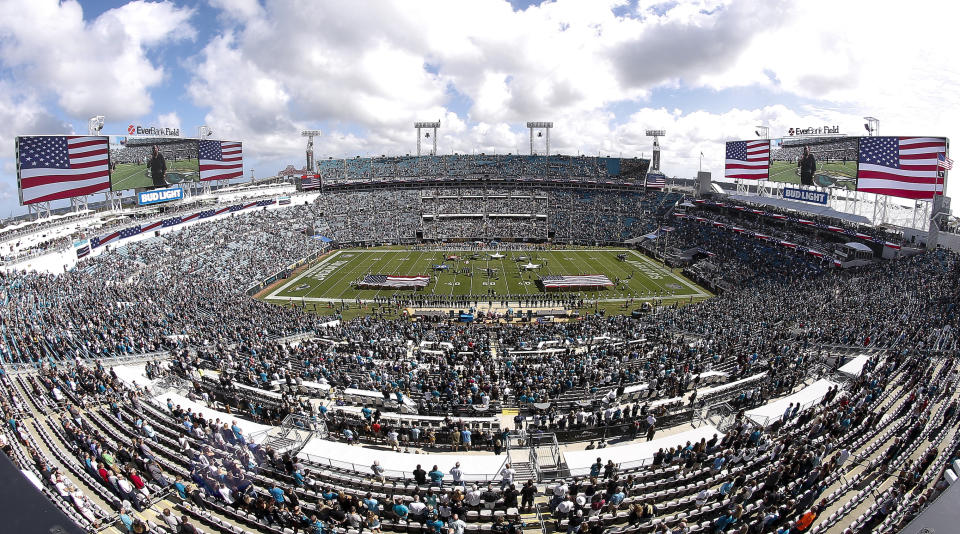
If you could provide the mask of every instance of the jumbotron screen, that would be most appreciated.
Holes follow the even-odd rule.
[[[837,137],[835,138],[786,138],[770,140],[770,164],[769,177],[770,181],[827,188],[841,188],[853,191],[857,188],[858,153],[859,137]]]
[[[766,180],[825,189],[836,188],[913,199],[927,200],[943,192],[946,171],[950,168],[949,139],[942,137],[907,136],[895,137],[891,136],[851,137],[834,136],[830,137],[803,137],[736,141],[726,142],[725,177],[742,180]]]
[[[110,136],[111,191],[119,191],[133,189],[160,188],[198,181],[200,177],[200,170],[197,139],[183,139]]]

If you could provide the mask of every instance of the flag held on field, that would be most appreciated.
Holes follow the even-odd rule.
[[[769,166],[770,144],[769,140],[758,140],[754,141],[735,141],[726,143],[725,178],[758,180],[767,179],[769,175]]]
[[[25,136],[16,138],[19,188],[21,205],[78,197],[109,190],[110,184],[108,137],[104,136]]]
[[[358,285],[360,288],[393,289],[412,289],[425,287],[430,282],[430,276],[425,275],[403,276],[398,276],[377,274],[365,275]]]
[[[943,179],[939,171],[946,162],[939,159],[939,154],[946,152],[946,139],[935,137],[866,137],[860,139],[857,182],[857,190],[878,194],[913,199],[930,199],[936,194],[943,194]]]
[[[599,274],[593,274],[591,275],[551,275],[543,276],[538,280],[544,289],[568,289],[591,288],[613,287],[614,285],[607,276]]]
[[[203,141],[199,142],[199,168],[201,181],[226,180],[242,177],[243,173],[242,143],[229,141]]]

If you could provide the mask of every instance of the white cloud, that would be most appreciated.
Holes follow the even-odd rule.
[[[165,70],[152,55],[153,47],[163,43],[193,38],[196,32],[188,22],[193,10],[175,6],[171,1],[155,2],[136,1],[105,12],[92,21],[85,20],[81,6],[75,1],[33,0],[29,2],[0,2],[0,64],[37,90],[55,95],[57,103],[70,117],[82,119],[94,114],[104,114],[112,120],[124,121],[150,112],[152,104],[150,89],[160,84],[164,78]]]
[[[694,0],[654,3],[613,0],[556,0],[515,12],[506,0],[475,2],[467,0],[329,0],[325,2],[236,0],[208,0],[218,13],[187,62],[187,95],[206,115],[194,118],[182,110],[154,110],[150,93],[162,85],[172,67],[152,52],[167,43],[196,38],[189,9],[166,2],[133,2],[86,21],[76,1],[0,3],[0,64],[44,98],[52,93],[68,116],[82,120],[94,112],[119,120],[157,114],[158,123],[181,119],[209,124],[220,138],[243,139],[248,166],[304,160],[300,129],[323,128],[316,145],[317,157],[413,153],[416,145],[412,121],[440,119],[439,152],[527,152],[526,120],[551,120],[557,125],[550,138],[553,152],[634,156],[651,152],[647,128],[666,128],[662,167],[670,175],[693,176],[704,152],[703,167],[722,175],[723,142],[750,136],[757,124],[768,124],[775,135],[795,126],[838,124],[845,133],[861,134],[864,114],[880,117],[882,133],[952,135],[960,121],[960,73],[950,21],[958,18],[959,4],[917,0],[907,9],[892,9],[884,2],[820,0]],[[680,105],[656,98],[673,90],[686,95],[723,90],[724,102],[743,96],[727,107],[685,96]],[[790,106],[776,104],[769,96],[781,94]],[[632,10],[631,17],[615,16],[616,8]],[[760,93],[763,103],[749,100]]]
[[[47,112],[38,101],[35,95],[11,84],[0,81],[0,166],[0,203],[6,208],[13,207],[18,201],[17,184],[16,180],[15,139],[16,135],[43,134],[60,134],[73,133],[70,125]]]
[[[181,129],[181,121],[177,112],[171,112],[167,113],[164,113],[157,115],[156,126],[164,128]],[[183,130],[180,135],[187,136],[191,136],[194,134]]]

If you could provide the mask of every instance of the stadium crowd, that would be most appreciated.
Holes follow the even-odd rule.
[[[380,531],[384,523],[426,525],[436,533],[462,534],[469,524],[486,515],[496,532],[521,531],[520,504],[547,492],[547,512],[566,532],[603,532],[609,516],[636,527],[669,509],[686,514],[656,526],[686,533],[690,516],[709,532],[804,532],[826,517],[833,493],[824,492],[846,471],[853,442],[888,428],[901,433],[877,461],[899,475],[882,502],[856,526],[865,532],[889,525],[898,506],[916,513],[925,505],[911,491],[957,451],[926,450],[915,460],[910,452],[956,424],[954,353],[957,349],[960,256],[940,249],[845,271],[821,268],[816,259],[696,222],[679,221],[669,236],[679,244],[702,247],[728,283],[729,291],[697,304],[664,307],[643,317],[590,315],[571,322],[485,325],[366,317],[340,322],[247,298],[247,288],[328,246],[303,231],[307,227],[356,232],[351,238],[389,232],[416,239],[420,193],[386,192],[381,195],[334,193],[314,203],[239,213],[117,248],[62,275],[4,273],[0,355],[6,363],[31,363],[40,371],[25,378],[0,377],[4,395],[0,405],[20,461],[47,481],[64,504],[93,526],[110,515],[76,493],[77,482],[119,502],[119,518],[128,532],[143,532],[143,520],[134,517],[168,487],[185,503],[173,519],[160,518],[169,532],[191,532],[197,509],[255,522],[256,527],[320,533],[333,528]],[[362,482],[256,444],[238,425],[175,404],[150,405],[148,389],[124,382],[95,359],[142,353],[162,353],[166,362],[147,365],[147,376],[185,385],[185,393],[196,402],[218,402],[238,418],[276,424],[290,413],[326,423],[331,440],[448,450],[472,445],[498,454],[511,436],[553,431],[576,440],[585,436],[652,437],[671,421],[691,417],[704,374],[721,371],[728,382],[760,377],[723,394],[737,408],[722,438],[674,446],[655,455],[652,468],[623,468],[602,461],[586,475],[539,484],[517,480],[509,465],[489,487],[458,485],[457,473],[415,468],[413,485],[389,481],[375,463]],[[549,206],[566,206],[568,237],[648,230],[671,204],[664,194],[607,199],[604,192],[552,199]],[[827,372],[823,357],[834,346],[882,350],[859,377],[802,412],[790,411],[768,425],[750,421],[742,410],[793,390],[811,376]],[[51,430],[68,448],[76,472],[58,474],[28,431],[18,388],[37,409],[53,411]],[[510,405],[520,410],[511,427],[477,429],[461,416]],[[443,430],[388,422],[392,411],[410,403],[418,414],[446,416]],[[648,483],[670,487],[669,475],[683,482],[684,505],[650,495]],[[345,389],[373,390],[384,397],[377,409],[344,401]],[[307,382],[330,386],[335,405],[321,407],[298,387]],[[321,336],[280,344],[276,339],[314,331]],[[645,393],[633,398],[625,390],[640,385]]]
[[[380,181],[427,181],[451,178],[498,178],[522,181],[553,179],[564,181],[602,181],[606,183],[641,182],[649,164],[649,160],[604,157],[555,155],[547,156],[497,155],[453,155],[415,157],[409,156],[318,160],[318,172],[325,184]]]

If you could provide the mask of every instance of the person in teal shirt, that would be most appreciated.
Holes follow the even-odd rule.
[[[443,482],[444,473],[438,469],[438,465],[434,465],[432,470],[428,474],[431,480],[431,485],[436,486],[442,488]]]

